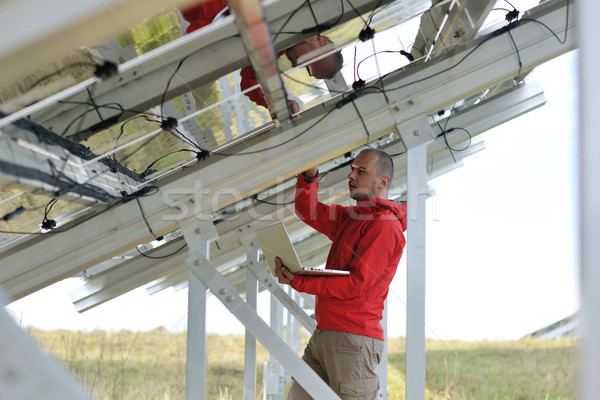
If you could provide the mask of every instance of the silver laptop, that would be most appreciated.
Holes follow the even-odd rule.
[[[285,227],[282,221],[264,228],[260,229],[255,232],[258,241],[272,273],[275,277],[275,257],[278,256],[286,267],[294,274],[315,275],[348,275],[350,271],[318,268],[314,268],[302,267],[301,263]]]

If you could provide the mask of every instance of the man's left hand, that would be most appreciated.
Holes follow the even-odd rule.
[[[284,266],[280,258],[279,257],[275,257],[275,272],[278,279],[278,282],[284,284],[291,284],[292,280],[293,280],[295,275]]]

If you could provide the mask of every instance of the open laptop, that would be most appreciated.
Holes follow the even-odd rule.
[[[327,269],[302,267],[301,263],[285,227],[282,221],[264,228],[260,229],[255,232],[258,241],[272,273],[275,277],[275,257],[278,256],[286,267],[294,274],[315,275],[348,275],[350,271]]]

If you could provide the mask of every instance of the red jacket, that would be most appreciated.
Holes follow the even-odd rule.
[[[227,5],[226,1],[222,0],[209,0],[182,11],[183,18],[191,24],[186,30],[187,34],[195,31],[211,23],[213,20]],[[258,82],[255,76],[255,71],[249,66],[242,69],[240,73],[241,77],[240,87],[243,91],[257,84]],[[261,90],[258,88],[246,93],[246,96],[250,98],[253,102],[266,108],[267,105]],[[279,55],[280,56],[286,52],[282,50]]]
[[[316,295],[316,320],[319,329],[348,332],[367,336],[382,340],[384,336],[380,322],[389,287],[397,268],[406,242],[403,233],[406,229],[406,203],[399,204],[389,200],[375,198],[358,202],[358,206],[348,207],[337,205],[326,205],[317,201],[318,180],[306,179],[301,173],[297,182],[295,205],[296,215],[306,223],[327,236],[333,241],[326,263],[326,268],[349,270],[351,275],[337,276],[317,276],[295,275],[291,286],[298,291]]]

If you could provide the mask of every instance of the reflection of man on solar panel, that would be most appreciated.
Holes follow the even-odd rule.
[[[226,1],[222,0],[209,0],[201,3],[191,8],[182,11],[183,17],[191,24],[187,29],[187,34],[211,23],[217,16],[228,14]],[[318,57],[329,50],[333,43],[325,36],[314,36],[278,53],[286,55],[294,67]],[[330,79],[342,68],[343,60],[341,52],[337,51],[331,55],[321,58],[307,66],[307,70],[310,75],[318,79]],[[252,67],[247,67],[241,70],[241,89],[246,90],[258,83]],[[249,98],[257,104],[267,108],[266,102],[259,88],[246,93]],[[290,101],[293,114],[298,112],[298,104],[294,101]]]

